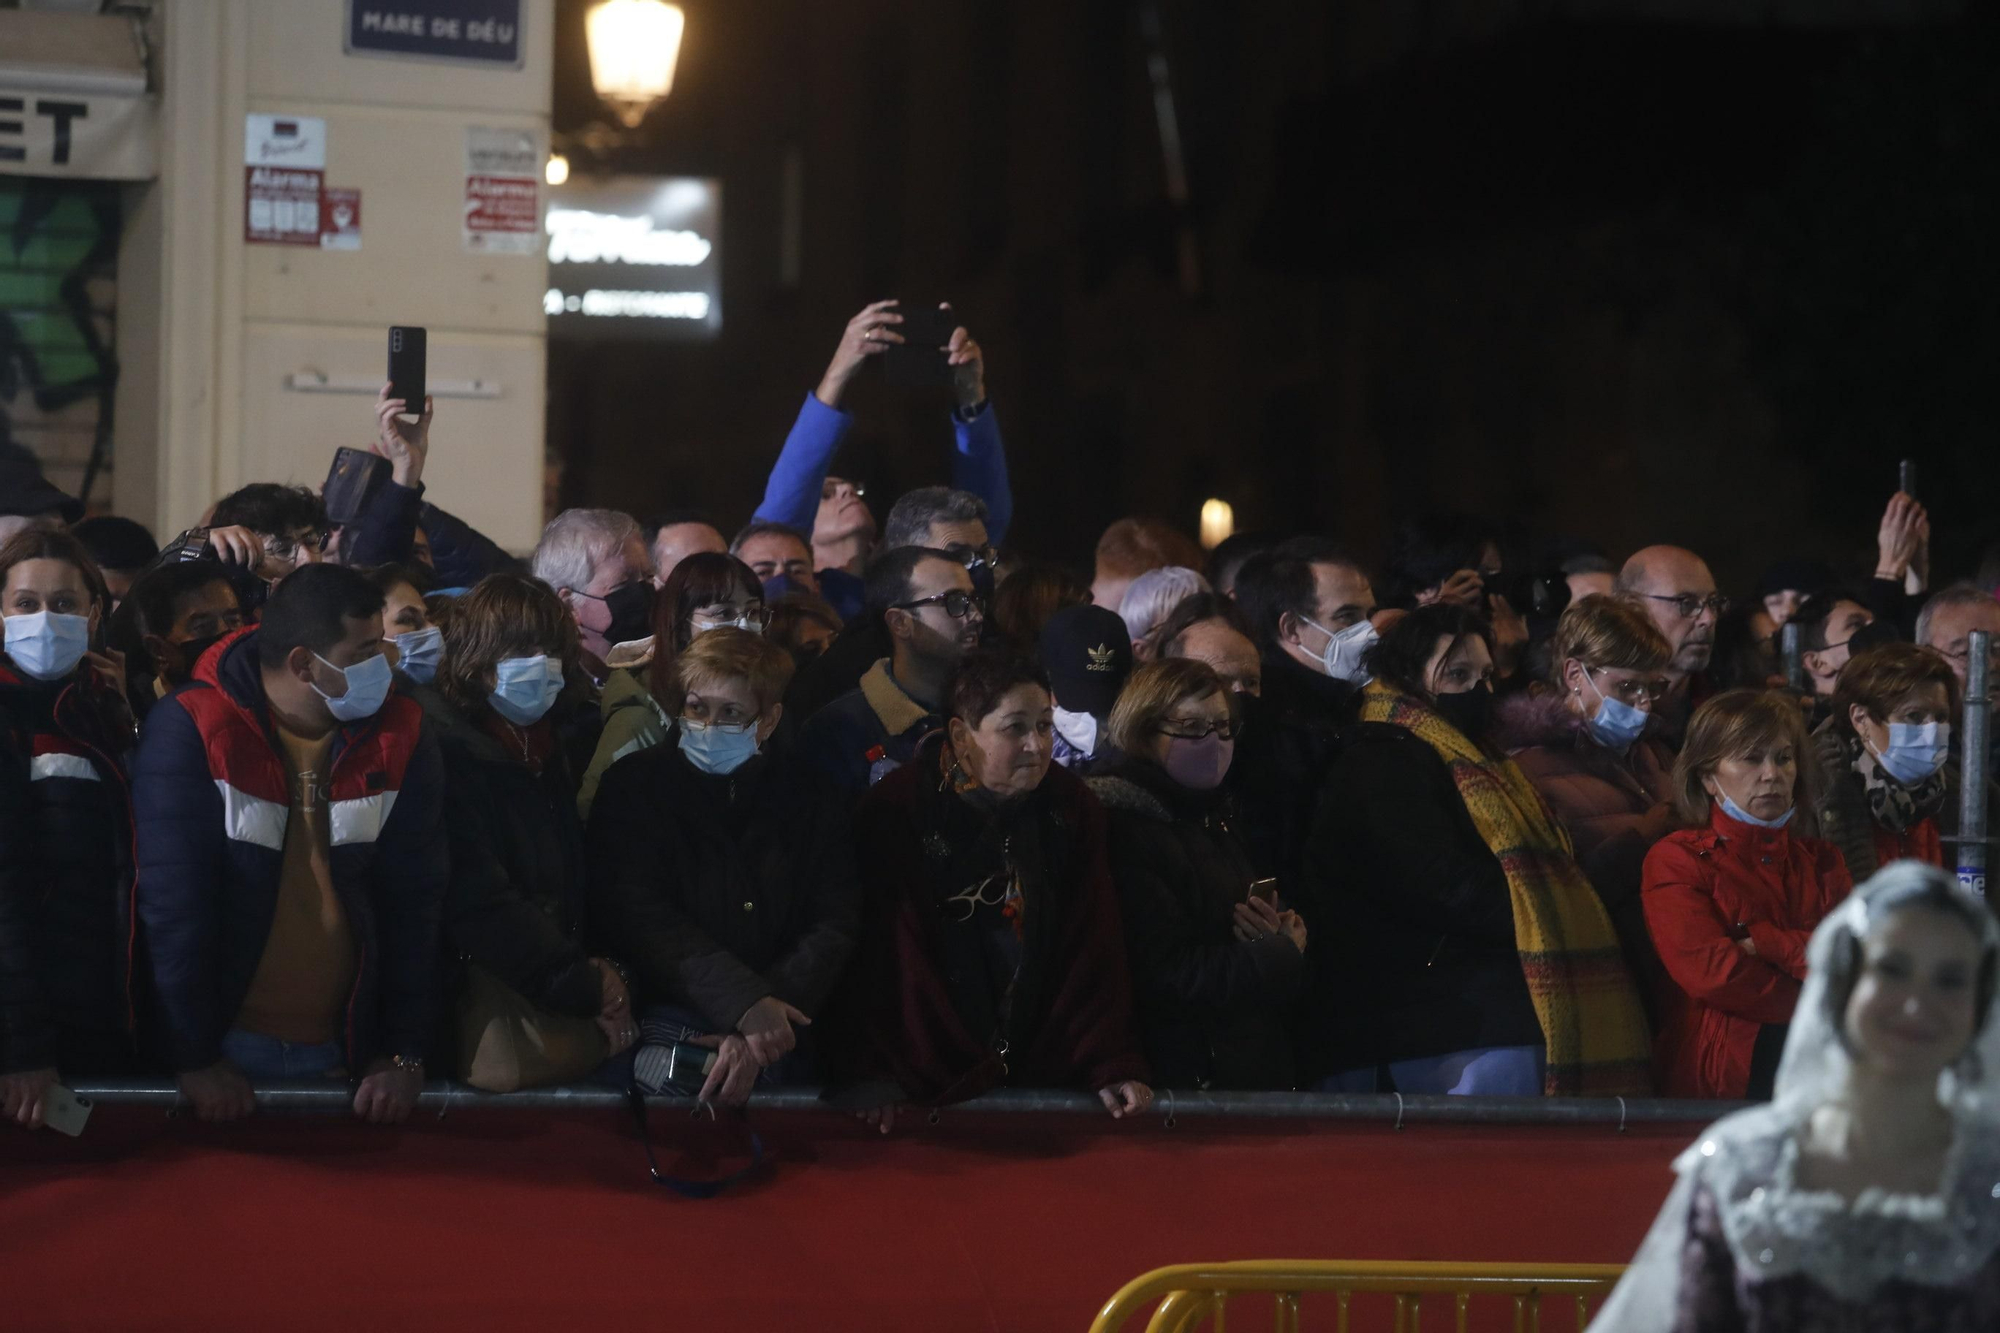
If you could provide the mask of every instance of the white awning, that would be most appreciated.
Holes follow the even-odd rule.
[[[0,9],[0,174],[109,179],[147,179],[157,175],[157,101],[147,92],[147,73],[131,22],[125,17]]]

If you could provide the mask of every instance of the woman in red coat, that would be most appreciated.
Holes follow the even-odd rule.
[[[1780,694],[1733,690],[1709,700],[1696,712],[1674,772],[1677,803],[1691,827],[1662,839],[1647,856],[1641,888],[1646,919],[1667,975],[1655,1054],[1659,1081],[1667,1097],[1769,1098],[1786,1031],[1804,980],[1806,946],[1813,929],[1853,887],[1839,850],[1791,828],[1796,810],[1812,810],[1817,781],[1798,704]]]

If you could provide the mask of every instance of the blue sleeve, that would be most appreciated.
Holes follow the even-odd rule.
[[[443,820],[444,769],[438,744],[426,723],[403,776],[403,781],[381,839],[376,862],[375,903],[382,956],[381,989],[384,1047],[377,1055],[422,1055],[433,1041],[435,1018],[440,1001],[439,944],[442,912],[449,875],[448,837]]]
[[[809,391],[769,477],[765,495],[754,516],[759,521],[784,523],[810,535],[815,522],[822,486],[835,453],[853,421],[851,415],[823,403]]]
[[[1011,525],[1012,499],[1004,447],[994,410],[989,402],[982,404],[969,420],[957,411],[952,414],[955,434],[954,487],[980,497],[988,507],[988,539],[993,546],[1000,548]]]
[[[369,495],[361,513],[343,534],[342,562],[361,569],[391,563],[406,563],[410,560],[422,502],[423,487],[404,487],[391,479],[384,481]]]
[[[227,1024],[216,985],[220,887],[225,877],[226,835],[221,795],[210,771],[205,746],[193,718],[175,698],[167,698],[151,710],[133,765],[131,788],[137,847],[136,900],[152,974],[165,1053],[177,1072],[205,1068],[220,1059],[220,1042]]]

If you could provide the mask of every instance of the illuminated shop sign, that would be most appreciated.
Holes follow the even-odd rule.
[[[544,301],[551,337],[646,337],[710,339],[720,332],[720,182],[708,178],[635,177],[573,178],[550,189],[546,216],[548,285]]]

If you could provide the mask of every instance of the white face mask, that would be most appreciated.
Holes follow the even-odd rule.
[[[1095,754],[1097,742],[1098,723],[1094,715],[1067,711],[1058,706],[1053,709],[1054,727],[1063,740],[1078,753],[1087,757]]]
[[[37,680],[52,681],[67,677],[82,659],[88,647],[90,622],[87,617],[43,611],[31,614],[4,617],[4,643],[7,656],[24,672]]]
[[[504,659],[496,665],[496,686],[489,693],[488,702],[501,717],[518,726],[531,726],[544,716],[560,694],[565,684],[562,662],[543,654]]]
[[[1362,665],[1367,650],[1380,640],[1372,621],[1365,618],[1340,632],[1332,631],[1308,618],[1301,617],[1302,622],[1328,636],[1320,655],[1320,670],[1328,677],[1357,685],[1366,684],[1371,678]]]
[[[315,660],[343,677],[346,685],[345,694],[331,697],[314,683],[310,687],[324,700],[329,711],[336,720],[347,723],[359,722],[373,716],[387,699],[393,684],[393,670],[386,654],[379,654],[343,669],[314,653]]]

